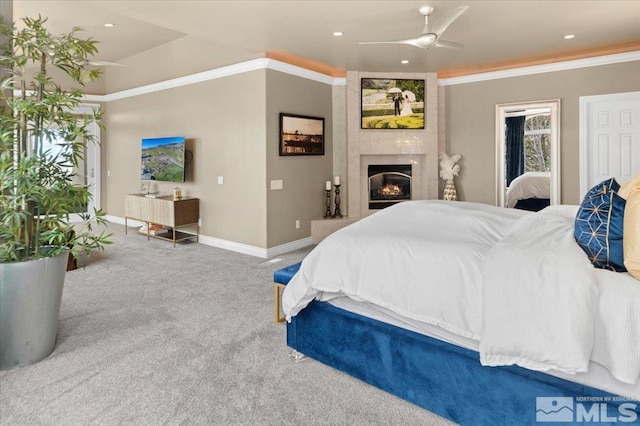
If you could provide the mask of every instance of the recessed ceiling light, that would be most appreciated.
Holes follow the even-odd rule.
[[[332,33],[334,34],[333,35],[337,37],[342,36],[343,34],[343,32],[337,31]]]
[[[403,64],[407,64],[410,62],[407,60],[402,60],[401,63]]]
[[[576,36],[572,34],[567,34],[569,35],[565,35],[564,38],[565,39],[572,39]]]
[[[106,27],[110,27],[108,28],[113,27],[114,27],[114,24],[112,23],[105,23],[104,26]]]

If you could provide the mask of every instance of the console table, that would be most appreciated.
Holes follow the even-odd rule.
[[[127,219],[133,219],[147,223],[147,231],[146,233],[148,241],[151,237],[173,242],[174,248],[176,242],[191,238],[195,238],[197,243],[199,236],[199,198],[183,197],[174,199],[173,196],[148,197],[144,195],[136,194],[130,194],[125,196],[125,234],[128,230],[127,225]],[[159,224],[164,226],[171,227],[171,238],[165,236],[149,234],[150,224]],[[176,228],[195,225],[196,231],[196,235],[177,231]]]

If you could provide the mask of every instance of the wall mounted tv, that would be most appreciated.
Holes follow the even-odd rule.
[[[185,178],[185,137],[176,137],[152,138],[143,138],[141,144],[141,180],[149,180],[173,182],[184,182]]]

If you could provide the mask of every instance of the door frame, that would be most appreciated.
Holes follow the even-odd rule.
[[[93,208],[100,209],[101,203],[101,159],[100,148],[101,134],[99,125],[96,122],[89,124],[88,131],[96,137],[96,143],[88,143],[86,149],[85,162],[88,175],[86,179],[92,196],[87,207],[87,212],[91,213]],[[100,109],[100,104],[82,103],[73,109],[72,114],[83,115],[93,114],[93,109]],[[80,215],[71,215],[71,221],[81,221]]]
[[[588,149],[588,118],[588,111],[591,106],[600,103],[620,101],[631,100],[640,100],[640,91],[628,92],[599,95],[583,96],[579,97],[579,160],[580,198],[581,200],[589,189],[588,184],[588,170],[589,166]]]
[[[496,160],[496,205],[500,207],[506,207],[506,186],[505,179],[506,167],[505,163],[506,147],[505,122],[506,116],[512,112],[530,109],[548,109],[550,112],[550,126],[551,130],[550,139],[550,154],[551,158],[550,165],[550,205],[561,204],[561,169],[560,148],[561,138],[560,134],[561,108],[561,99],[550,99],[545,100],[519,102],[496,104],[495,110]]]

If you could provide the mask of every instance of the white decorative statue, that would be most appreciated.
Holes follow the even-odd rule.
[[[461,159],[461,155],[458,154],[450,156],[443,152],[441,155],[440,168],[441,166],[440,175],[441,178],[446,181],[443,198],[444,200],[457,201],[457,194],[455,185],[453,180],[454,176],[457,176],[460,170],[460,166],[456,163]]]

